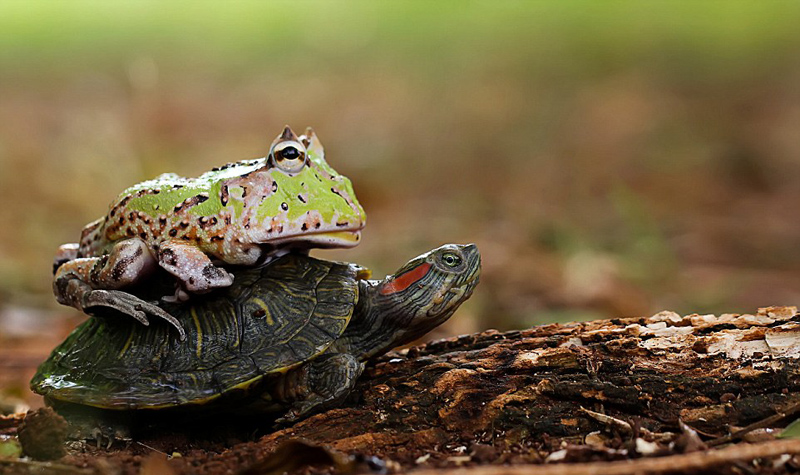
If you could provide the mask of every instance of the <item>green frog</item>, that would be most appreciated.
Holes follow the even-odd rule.
[[[145,282],[161,267],[177,279],[177,291],[169,300],[186,300],[193,294],[201,294],[231,285],[234,277],[223,266],[259,266],[293,249],[351,247],[357,245],[366,220],[365,212],[357,200],[350,181],[327,164],[321,142],[310,128],[299,137],[287,126],[272,144],[267,157],[226,164],[192,179],[168,173],[128,188],[113,201],[106,216],[88,224],[82,231],[80,242],[62,245],[57,252],[54,265],[54,292],[59,303],[85,311],[97,307],[111,307],[148,325],[147,314],[162,318],[173,324],[183,336],[183,331],[177,320],[157,306],[124,290]]]

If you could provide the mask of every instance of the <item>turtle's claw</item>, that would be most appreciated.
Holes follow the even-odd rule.
[[[275,425],[282,427],[287,427],[295,423],[304,418],[306,410],[304,411],[302,408],[298,407],[304,405],[301,403],[295,403],[292,408],[286,412],[283,416],[275,420]]]
[[[290,426],[297,420],[296,416],[295,416],[288,413],[281,417],[275,420],[274,429],[279,429],[284,428]]]
[[[103,448],[104,444],[106,450],[110,450],[115,440],[113,436],[109,436],[101,427],[96,427],[92,430],[91,437],[95,442],[98,449]]]
[[[79,438],[83,438],[94,441],[98,449],[103,448],[109,451],[116,442],[121,442],[125,443],[129,442],[131,438],[127,428],[117,427],[110,425],[104,425],[102,421],[98,422],[96,420],[97,424],[93,426],[88,434],[80,432],[80,427],[75,435]]]
[[[98,449],[101,448],[101,442],[103,437],[102,430],[98,427],[96,427],[92,429],[91,434],[91,439],[94,440]]]
[[[171,324],[178,332],[182,341],[186,338],[185,332],[179,321],[174,317],[156,305],[143,300],[129,293],[117,290],[91,290],[84,296],[82,308],[85,309],[98,306],[112,308],[135,319],[140,323],[146,326],[149,326],[148,314],[161,318]]]

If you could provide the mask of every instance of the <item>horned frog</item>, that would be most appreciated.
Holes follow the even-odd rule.
[[[147,314],[168,320],[183,334],[183,329],[173,317],[157,306],[124,290],[146,281],[160,267],[177,278],[177,292],[171,299],[186,300],[193,294],[200,294],[232,285],[233,277],[222,265],[247,266],[262,265],[291,249],[353,247],[360,241],[360,232],[366,222],[365,212],[357,200],[349,179],[339,174],[326,163],[321,142],[310,128],[299,137],[287,126],[272,144],[267,157],[226,164],[192,179],[169,173],[135,185],[122,192],[111,204],[107,215],[83,227],[80,242],[61,245],[55,259],[53,289],[58,302],[85,311],[98,307],[111,307],[148,325]]]

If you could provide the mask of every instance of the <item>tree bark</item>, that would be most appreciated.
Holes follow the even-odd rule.
[[[378,457],[390,470],[437,469],[440,474],[452,470],[479,473],[513,473],[505,464],[526,464],[594,462],[580,466],[601,467],[610,461],[634,458],[651,465],[642,466],[639,473],[665,473],[679,468],[723,473],[734,464],[751,464],[757,457],[800,453],[800,442],[790,440],[774,441],[766,429],[781,427],[795,418],[800,404],[800,318],[791,307],[770,307],[752,315],[687,315],[663,312],[648,318],[632,318],[540,326],[528,330],[503,333],[492,331],[443,340],[386,355],[369,366],[347,404],[249,442],[239,443],[220,453],[186,450],[167,464],[176,473],[219,473],[222,469],[243,470],[256,464],[252,473],[271,473],[257,469],[286,441],[300,439],[331,448],[336,453]],[[66,457],[67,463],[87,463],[103,453],[95,450]],[[712,447],[761,440],[744,451]],[[795,459],[783,457],[777,470],[790,470]],[[170,453],[172,449],[155,439],[146,445]],[[328,470],[349,471],[343,465],[328,461]],[[304,465],[278,466],[282,469],[306,471]],[[636,473],[631,464],[614,473]],[[305,447],[290,459],[303,459]],[[553,472],[553,464],[538,465]],[[567,473],[596,473],[578,470]]]

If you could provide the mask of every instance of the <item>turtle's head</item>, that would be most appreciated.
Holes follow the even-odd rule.
[[[472,293],[479,280],[481,263],[480,254],[476,245],[472,244],[463,245],[447,244],[415,258],[402,267],[392,276],[388,277],[374,288],[380,313],[394,319],[399,331],[394,342],[394,346],[409,342],[421,336],[448,319],[455,311]]]

